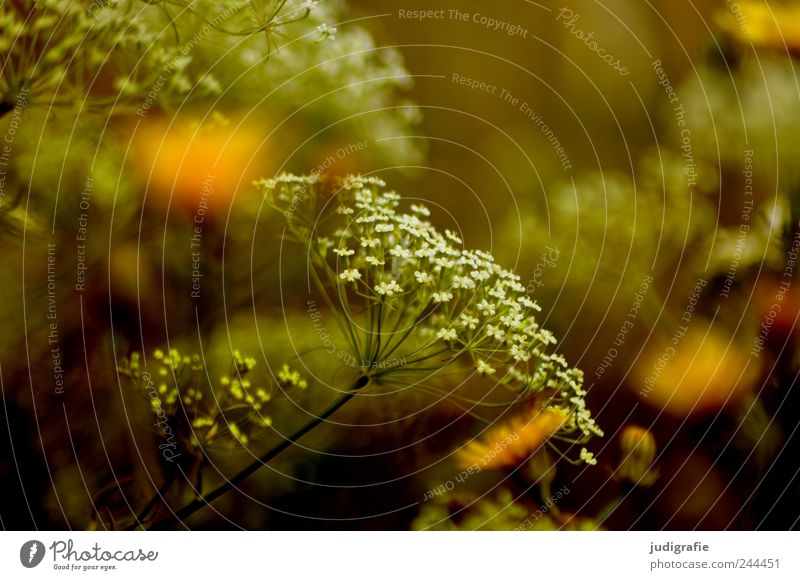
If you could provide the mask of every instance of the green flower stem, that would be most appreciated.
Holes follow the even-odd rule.
[[[372,362],[378,363],[380,359],[378,358],[380,354],[381,344],[382,316],[383,303],[379,301],[377,309],[377,327],[375,349],[374,353],[371,358]]]
[[[392,332],[386,342],[385,348],[385,352],[380,355],[382,360],[386,360],[399,346],[403,344],[408,337],[415,329],[425,311],[427,304],[426,304],[413,316],[407,318],[413,321],[409,323],[407,328],[396,342],[392,345],[393,336],[397,331],[401,323],[405,318],[403,315],[405,310],[400,311]],[[426,345],[425,348],[430,345]]]
[[[596,521],[596,525],[595,529],[599,529],[604,523],[620,506],[624,499],[624,496],[617,496],[612,502],[607,505],[601,513],[597,516]]]
[[[366,376],[361,376],[353,385],[350,390],[336,400],[318,415],[276,446],[257,459],[238,473],[213,490],[201,497],[195,499],[177,511],[152,525],[149,530],[165,530],[174,524],[182,521],[234,488],[240,483],[295,443],[302,437],[323,422],[356,395],[357,392],[368,384],[369,380]]]
[[[360,346],[352,327],[349,316],[344,316],[344,324],[339,316],[335,316],[334,319],[341,330],[346,333],[357,356],[361,356]],[[314,282],[331,312],[337,312],[337,310],[328,294],[325,286],[317,273],[316,268],[312,267],[310,270]],[[329,281],[333,287],[337,287],[336,280],[331,274],[330,269],[324,268]],[[317,260],[324,265],[324,259],[316,248],[314,250]],[[364,353],[368,352],[365,349]]]

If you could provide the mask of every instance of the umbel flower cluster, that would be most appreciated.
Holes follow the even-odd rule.
[[[287,217],[286,235],[307,248],[310,276],[342,329],[343,346],[355,360],[364,361],[362,372],[371,384],[412,386],[431,392],[434,379],[441,384],[445,369],[457,363],[466,365],[471,374],[516,392],[518,401],[535,400],[540,408],[563,412],[559,433],[574,443],[584,442],[594,435],[602,435],[586,405],[582,371],[570,367],[564,358],[551,350],[557,339],[535,320],[540,307],[528,296],[519,276],[497,264],[492,255],[480,250],[467,250],[458,234],[446,229],[442,234],[427,220],[431,212],[423,205],[411,204],[402,212],[403,200],[379,179],[351,176],[331,183],[318,175],[302,177],[286,175],[258,182],[269,202]],[[452,372],[446,375],[452,384]]]
[[[35,3],[3,2],[0,6],[0,26],[4,33],[0,39],[0,54],[9,65],[0,70],[0,112],[10,107],[20,91],[31,91],[33,100],[50,105],[77,101],[89,106],[109,106],[129,100],[138,102],[150,91],[160,99],[181,100],[190,94],[194,96],[218,94],[223,88],[207,68],[193,66],[194,48],[212,34],[237,39],[274,35],[291,23],[306,19],[316,3],[308,0],[243,0],[227,3],[216,3],[203,0],[116,0],[112,2],[93,0],[42,0]],[[102,74],[113,79],[114,92],[103,94],[96,79]],[[314,36],[323,39],[334,36],[335,28],[320,24]]]
[[[251,383],[250,374],[256,363],[254,358],[244,356],[234,350],[230,370],[221,375],[214,387],[209,381],[209,370],[199,354],[183,355],[175,348],[165,352],[157,349],[153,355],[154,362],[150,366],[155,374],[142,364],[140,353],[133,353],[119,368],[120,375],[129,377],[149,399],[152,412],[156,418],[156,426],[171,436],[175,435],[182,448],[189,450],[208,447],[218,442],[235,441],[242,445],[248,445],[250,441],[272,425],[272,419],[267,413],[267,405],[273,400],[273,391],[270,387],[255,386]],[[308,382],[286,364],[276,375],[282,392],[291,387],[306,389]]]

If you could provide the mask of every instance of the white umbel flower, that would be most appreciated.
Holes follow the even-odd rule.
[[[295,236],[318,248],[320,239],[330,235],[339,247],[328,255],[324,252],[309,252],[313,268],[339,272],[338,278],[352,285],[338,284],[344,299],[336,302],[343,324],[348,326],[354,357],[363,357],[363,345],[375,346],[368,356],[380,364],[387,348],[396,359],[407,356],[412,362],[395,368],[379,367],[378,376],[409,374],[408,383],[420,380],[414,373],[424,373],[427,378],[469,356],[478,374],[511,389],[522,397],[545,402],[546,407],[560,409],[566,418],[560,430],[565,439],[583,444],[602,433],[587,407],[581,370],[570,367],[565,359],[550,350],[556,338],[536,321],[540,307],[528,296],[519,276],[497,264],[490,253],[462,248],[461,238],[452,232],[441,232],[425,219],[431,213],[418,204],[409,214],[399,209],[403,201],[375,178],[349,177],[338,183],[335,194],[315,188],[327,187],[327,182],[309,184],[300,203],[316,204],[302,209],[304,216],[318,212],[319,230],[311,233],[298,221],[288,221]],[[276,199],[293,200],[293,180],[266,180],[267,194]],[[331,274],[314,279],[326,293]],[[339,256],[361,269],[340,270]],[[581,460],[592,465],[595,457],[584,449]],[[337,212],[337,206],[355,210]]]
[[[403,291],[402,287],[400,287],[394,279],[389,282],[382,282],[375,286],[375,291],[380,295],[390,297]]]
[[[457,339],[457,333],[455,329],[451,328],[441,328],[437,334],[437,338],[441,339],[447,342],[451,342]]]
[[[411,251],[399,245],[392,247],[389,252],[392,256],[405,259],[411,258],[412,254]]]
[[[348,282],[354,282],[357,280],[361,279],[361,273],[356,269],[348,269],[343,271],[339,274],[339,278]]]
[[[443,291],[441,292],[433,292],[432,298],[434,303],[445,303],[451,301],[453,298],[453,294],[449,292]]]
[[[511,348],[511,354],[514,359],[519,362],[527,362],[530,358],[530,354],[524,349],[517,344],[513,344]]]
[[[477,372],[482,375],[492,375],[496,373],[496,369],[484,361],[479,359],[477,363]]]
[[[488,316],[494,316],[496,313],[496,309],[494,304],[490,303],[484,298],[477,306],[478,311]]]
[[[415,271],[414,273],[417,283],[424,285],[429,285],[432,281],[431,276],[426,272]]]
[[[585,447],[580,450],[580,460],[584,462],[589,465],[596,465],[598,461],[594,458],[594,454],[591,452],[589,452]]]
[[[424,206],[420,205],[412,204],[410,207],[411,211],[415,213],[426,217],[430,216],[430,212],[428,208]]]

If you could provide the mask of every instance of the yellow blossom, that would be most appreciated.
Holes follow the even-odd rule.
[[[477,466],[484,469],[499,470],[516,467],[525,461],[567,422],[568,414],[561,408],[549,407],[539,411],[532,417],[525,415],[515,417],[507,423],[499,424],[488,431],[482,440],[475,440],[466,445],[457,455],[458,462],[465,467]]]
[[[743,0],[737,6],[736,10],[728,9],[720,10],[716,15],[716,22],[725,31],[741,43],[752,44],[757,47],[764,47],[788,51],[797,54],[800,50],[800,4],[780,5],[773,3],[769,5],[761,1]]]

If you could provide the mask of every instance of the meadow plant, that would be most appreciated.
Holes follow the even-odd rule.
[[[372,389],[412,388],[471,405],[471,409],[483,406],[508,406],[524,402],[534,405],[538,413],[559,418],[537,443],[546,442],[558,451],[557,442],[575,446],[603,434],[586,405],[582,371],[569,366],[565,359],[551,350],[557,339],[536,321],[537,304],[528,297],[518,275],[501,267],[487,251],[465,249],[459,235],[447,229],[441,234],[428,219],[430,212],[424,205],[410,204],[408,213],[401,211],[402,199],[378,178],[353,176],[332,181],[320,175],[299,176],[286,174],[256,182],[270,204],[286,217],[285,237],[299,243],[307,256],[309,272],[317,291],[342,330],[350,360],[361,361],[356,379],[326,409],[217,488],[157,522],[149,529],[162,529],[189,516],[234,487],[323,422],[359,393]],[[460,379],[478,378],[488,383],[487,394],[500,385],[516,395],[502,404],[471,400],[439,386]],[[596,463],[592,454],[582,447],[573,462]],[[301,386],[299,375],[284,369],[286,379]]]
[[[480,378],[493,388],[501,385],[515,394],[515,402],[535,400],[539,408],[558,410],[560,433],[579,443],[601,433],[586,405],[582,371],[569,366],[564,358],[551,350],[557,339],[537,322],[538,305],[529,298],[519,276],[497,264],[490,253],[465,248],[458,234],[446,229],[441,234],[428,219],[431,211],[422,204],[406,204],[378,178],[349,176],[332,184],[319,176],[283,176],[258,182],[271,204],[287,216],[286,237],[302,244],[307,256],[309,277],[341,328],[347,350],[355,360],[364,361],[359,382],[377,387],[411,387],[445,397],[459,395],[438,388],[443,383],[452,383],[452,377]],[[483,401],[463,400],[478,407]]]
[[[236,447],[248,447],[270,430],[273,420],[267,412],[275,394],[285,394],[288,389],[307,389],[308,381],[285,363],[276,375],[276,384],[272,386],[254,385],[251,381],[251,372],[256,365],[256,360],[233,350],[230,368],[218,377],[212,377],[208,366],[199,354],[183,355],[174,348],[166,351],[159,349],[154,352],[151,365],[144,365],[140,353],[135,352],[123,360],[118,369],[119,377],[126,377],[147,400],[153,415],[153,426],[160,441],[159,448],[162,458],[169,469],[161,489],[138,516],[130,530],[141,524],[180,474],[196,473],[195,493],[202,493],[202,475],[204,465],[212,449],[221,446],[229,450]]]
[[[82,1],[46,0],[39,2],[4,2],[0,8],[0,27],[5,31],[0,41],[0,56],[6,64],[0,75],[0,116],[11,110],[19,94],[30,92],[33,103],[107,109],[126,104],[140,106],[144,99],[181,102],[189,96],[198,97],[220,94],[222,86],[206,67],[198,66],[194,49],[213,34],[241,39],[260,35],[268,41],[288,25],[307,18],[316,2],[280,0],[246,0],[218,3],[189,0],[168,1],[116,0],[108,2],[100,0]],[[333,36],[335,28],[321,25],[316,35],[323,39]]]

